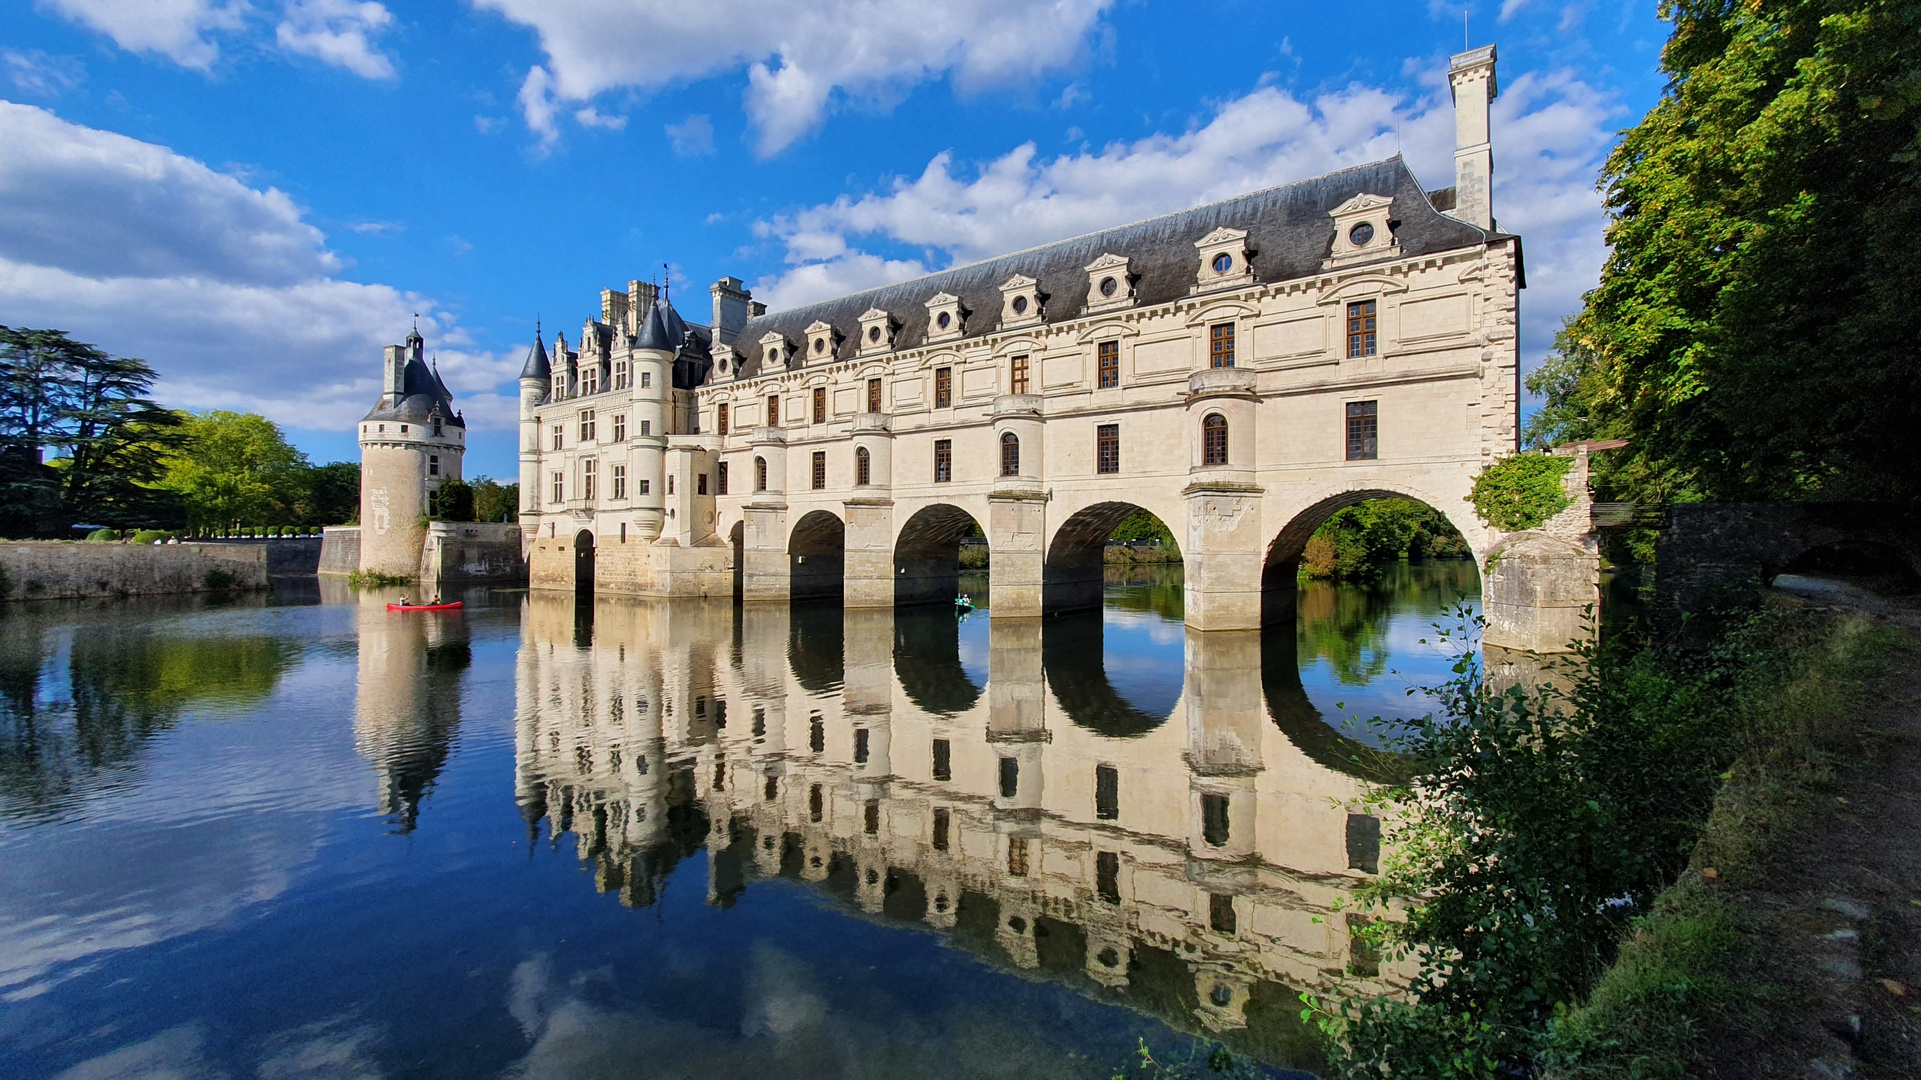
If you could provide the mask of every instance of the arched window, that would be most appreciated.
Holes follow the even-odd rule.
[[[856,462],[856,486],[868,486],[871,481],[871,458],[869,450],[864,447],[856,448],[855,456]]]
[[[756,456],[755,461],[755,492],[763,492],[767,491],[767,464],[765,458]]]
[[[1012,432],[1005,432],[1001,437],[1001,475],[1007,477],[1018,476],[1020,471],[1020,450],[1018,437]]]
[[[1205,417],[1202,425],[1203,465],[1223,465],[1228,463],[1228,425],[1226,419],[1220,413],[1212,413]]]

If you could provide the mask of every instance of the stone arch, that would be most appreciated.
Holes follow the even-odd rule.
[[[1108,538],[1122,521],[1136,512],[1146,511],[1168,525],[1167,518],[1137,503],[1111,500],[1091,503],[1067,516],[1054,530],[1047,546],[1043,570],[1042,611],[1047,614],[1100,608],[1102,601],[1105,544]]]
[[[589,529],[583,528],[576,533],[573,543],[574,553],[574,582],[576,595],[590,597],[594,594],[594,571],[596,554],[594,533]]]
[[[900,528],[894,544],[895,604],[908,604],[940,602],[952,603],[959,591],[959,557],[960,539],[981,526],[979,520],[970,512],[952,504],[938,503],[919,508]]]
[[[1178,691],[1164,708],[1158,703],[1141,703],[1130,700],[1112,684],[1105,669],[1103,612],[1077,611],[1046,622],[1042,635],[1042,661],[1047,685],[1063,713],[1076,724],[1098,734],[1114,738],[1131,738],[1147,734],[1166,721],[1182,696]]]
[[[790,598],[795,601],[838,599],[844,594],[845,527],[840,517],[826,510],[814,510],[804,515],[795,523],[789,538]]]
[[[1477,574],[1480,570],[1479,558],[1486,553],[1487,530],[1462,503],[1462,509],[1450,509],[1444,500],[1404,485],[1376,484],[1325,494],[1293,514],[1268,545],[1262,567],[1262,624],[1292,624],[1298,563],[1311,535],[1338,511],[1374,499],[1405,499],[1420,502],[1441,513],[1464,539],[1475,554]]]

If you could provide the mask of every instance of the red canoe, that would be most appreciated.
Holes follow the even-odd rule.
[[[460,600],[448,603],[419,605],[421,604],[405,605],[390,603],[386,605],[387,610],[408,612],[423,611],[441,611],[462,609],[463,604]]]

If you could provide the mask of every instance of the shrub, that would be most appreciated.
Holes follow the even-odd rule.
[[[155,543],[163,543],[169,539],[173,539],[175,534],[162,530],[142,530],[133,534],[131,538],[132,543],[147,545]]]
[[[93,542],[111,542],[119,539],[120,534],[116,530],[109,528],[95,529],[87,535],[86,540]]]
[[[1509,456],[1487,466],[1475,480],[1470,498],[1478,517],[1491,526],[1510,532],[1536,528],[1572,504],[1561,483],[1573,464],[1571,457],[1529,452]]]

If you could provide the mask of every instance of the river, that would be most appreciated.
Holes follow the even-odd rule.
[[[1177,1062],[1220,1042],[1278,1076],[1313,1071],[1319,1055],[1297,995],[1344,980],[1375,988],[1395,976],[1355,944],[1340,900],[1379,866],[1379,824],[1358,801],[1368,779],[1394,767],[1358,716],[1416,716],[1451,662],[1431,629],[1479,591],[1471,563],[1392,566],[1376,585],[1304,586],[1293,626],[1239,635],[1184,630],[1178,567],[1141,568],[1111,582],[1103,612],[1018,623],[936,607],[897,612],[630,601],[476,590],[456,615],[402,615],[328,580],[266,599],[15,605],[0,615],[0,1072],[21,1077],[348,1077],[1108,1076],[1133,1066],[1139,1041]]]

